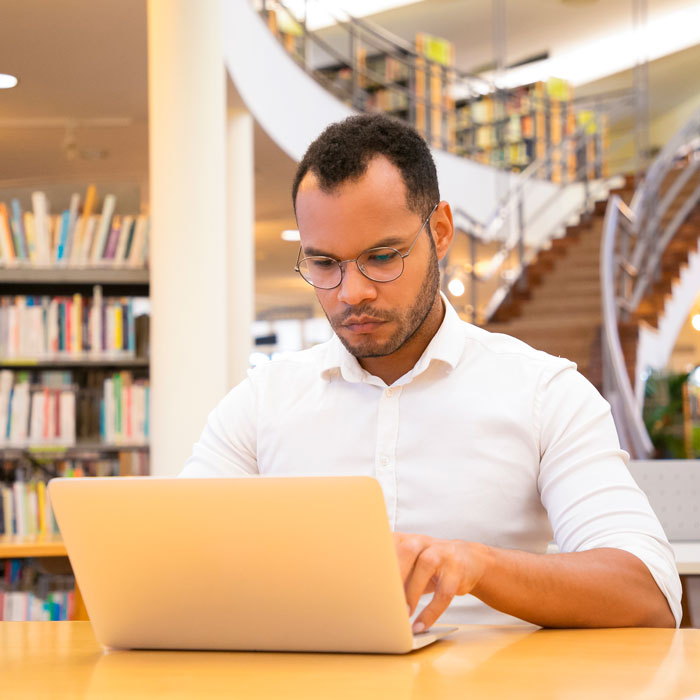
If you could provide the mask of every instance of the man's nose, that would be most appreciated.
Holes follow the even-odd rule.
[[[376,284],[371,280],[361,273],[356,262],[353,261],[345,263],[343,277],[338,289],[338,300],[348,305],[353,306],[363,301],[376,298]]]

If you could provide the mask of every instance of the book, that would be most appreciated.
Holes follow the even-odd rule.
[[[35,262],[40,265],[48,266],[51,262],[50,227],[49,212],[49,206],[47,198],[44,192],[36,191],[31,194],[33,210],[33,219],[36,251]]]
[[[147,257],[148,235],[150,224],[150,219],[144,215],[138,215],[132,243],[128,253],[128,263],[129,267],[141,267],[145,264]]]
[[[68,235],[70,223],[70,210],[65,210],[61,216],[61,222],[59,238],[56,255],[56,262],[63,262],[67,256]]]
[[[6,445],[8,437],[8,426],[10,406],[10,400],[14,379],[13,372],[9,370],[0,370],[0,446]]]
[[[114,259],[122,228],[121,217],[115,215],[112,221],[112,225],[105,246],[103,257],[104,260],[110,260]]]
[[[34,220],[33,216],[28,212],[24,212],[22,216],[23,220],[23,227],[27,250],[27,259],[32,263],[36,263],[37,259],[37,254],[35,233]]]
[[[92,247],[93,248],[99,222],[99,217],[95,215],[89,217],[86,226],[85,225],[84,237],[80,251],[78,255],[78,262],[82,265],[87,265],[91,263],[90,256]]]
[[[76,400],[75,393],[71,390],[64,390],[58,393],[59,421],[59,434],[61,443],[71,445],[75,443],[76,437],[76,423],[75,419],[76,407]]]
[[[83,243],[85,236],[85,231],[89,220],[95,206],[97,194],[95,185],[88,185],[84,204],[82,214],[76,226],[75,238],[73,241],[73,249],[71,252],[71,262],[75,264],[79,263],[79,256],[82,249]]]
[[[83,349],[82,326],[82,295],[75,293],[73,297],[71,309],[72,314],[71,325],[71,343],[74,354],[77,354],[81,353]]]
[[[22,260],[28,260],[28,253],[24,229],[21,209],[19,201],[14,197],[11,202],[12,214],[10,222],[13,234],[14,246],[18,258]]]
[[[9,264],[13,263],[16,259],[15,247],[12,240],[12,234],[10,226],[10,221],[6,205],[0,201],[0,244],[2,247],[2,259],[3,263]]]
[[[73,193],[71,197],[68,212],[68,223],[64,254],[61,260],[69,261],[73,259],[72,256],[73,244],[75,239],[78,220],[78,213],[80,202],[80,195],[77,193]]]
[[[25,485],[21,478],[13,482],[13,502],[14,510],[15,530],[14,534],[21,536],[27,535],[25,496]]]
[[[115,401],[114,382],[111,377],[104,381],[103,399],[104,411],[104,428],[102,434],[103,441],[112,445],[115,441]]]
[[[115,207],[116,203],[116,197],[112,194],[107,194],[104,199],[102,213],[100,218],[92,248],[90,252],[89,259],[93,264],[98,263],[104,256],[105,249]]]
[[[114,256],[114,262],[120,264],[125,263],[127,246],[132,235],[135,224],[135,220],[133,216],[125,216],[123,219],[118,244]]]

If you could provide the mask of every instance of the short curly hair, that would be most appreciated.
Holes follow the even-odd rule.
[[[377,156],[384,156],[400,171],[406,190],[408,209],[426,218],[440,198],[436,168],[430,149],[423,138],[409,125],[379,112],[354,116],[328,126],[309,147],[297,169],[292,188],[292,198],[295,211],[297,194],[302,179],[310,170],[317,176],[321,189],[326,192],[331,192],[344,182],[361,178],[366,171],[370,161]]]

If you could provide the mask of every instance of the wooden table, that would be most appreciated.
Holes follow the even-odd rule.
[[[276,698],[389,700],[459,698],[472,700],[505,698],[516,700],[594,699],[681,700],[700,694],[700,630],[611,629],[607,630],[537,630],[513,627],[464,626],[449,638],[406,656],[216,652],[124,651],[103,653],[88,622],[0,622],[0,696],[13,700],[51,698]]]

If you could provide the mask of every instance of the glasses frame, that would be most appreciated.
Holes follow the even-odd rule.
[[[386,283],[394,281],[402,275],[405,268],[405,260],[410,254],[417,240],[439,205],[438,201],[434,206],[416,234],[406,253],[402,253],[398,250],[390,246],[380,246],[364,250],[355,258],[338,261],[328,256],[308,256],[300,259],[303,250],[301,245],[297,257],[297,261],[294,269],[302,278],[306,282],[315,288],[319,289],[328,290],[335,289],[342,284],[347,264],[354,262],[361,274],[371,281],[377,283]],[[401,270],[395,277],[389,280],[377,280],[373,278],[364,271],[358,262],[359,257],[377,250],[393,250],[400,256],[402,265]],[[299,267],[306,259],[317,259],[324,258],[332,260],[336,263],[340,269],[340,279],[337,284],[332,287],[318,287],[308,280],[301,272]]]

